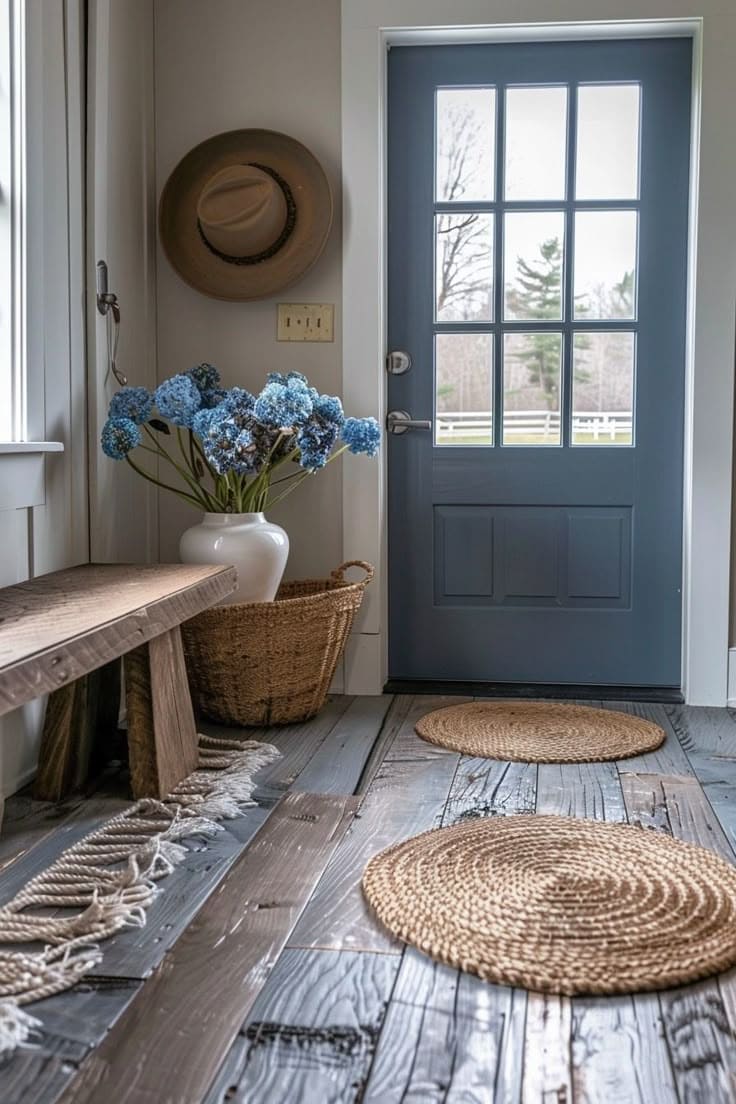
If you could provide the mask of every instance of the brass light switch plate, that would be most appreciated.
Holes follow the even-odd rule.
[[[334,304],[299,304],[279,303],[277,310],[277,341],[333,342],[334,338]]]

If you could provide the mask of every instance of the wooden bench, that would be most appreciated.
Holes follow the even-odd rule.
[[[117,728],[120,691],[119,660],[123,657],[128,699],[128,742],[133,796],[163,797],[198,765],[197,736],[185,669],[179,625],[235,590],[236,573],[233,567],[181,565],[90,565],[56,572],[0,590],[0,716],[44,694],[50,693],[36,785],[36,796],[55,801],[84,781],[96,745]]]

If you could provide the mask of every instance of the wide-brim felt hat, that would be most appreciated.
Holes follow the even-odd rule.
[[[159,232],[165,255],[182,279],[196,290],[215,298],[238,301],[270,297],[300,279],[315,262],[325,247],[332,223],[333,205],[329,181],[319,161],[303,144],[288,135],[265,129],[243,129],[218,134],[195,146],[175,167],[164,187],[159,205]]]

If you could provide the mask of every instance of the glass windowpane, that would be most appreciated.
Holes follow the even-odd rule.
[[[436,335],[436,360],[435,383],[436,389],[435,442],[437,446],[456,445],[491,445],[493,441],[492,414],[492,397],[493,335],[486,333],[444,333]]]
[[[460,321],[492,321],[493,299],[493,215],[478,213],[458,214],[439,214],[436,219],[436,317],[439,322]]]
[[[504,225],[504,317],[509,320],[560,320],[562,316],[562,286],[564,243],[564,213],[559,211],[506,212]]]
[[[574,282],[574,318],[579,319],[634,319],[636,312],[637,216],[636,211],[578,211],[575,216]]]
[[[505,196],[506,200],[564,199],[566,192],[567,104],[567,87],[528,87],[508,89],[506,95],[505,166]]]
[[[637,83],[613,85],[582,85],[578,90],[576,180],[576,198],[581,199],[631,199],[639,197],[639,143],[640,87]]]
[[[573,352],[572,444],[577,445],[632,445],[633,437],[634,358],[635,336],[632,332],[595,332],[574,333]]]
[[[540,333],[507,333],[504,337],[504,360],[503,375],[504,397],[503,420],[503,445],[561,445],[560,395],[561,390],[562,337],[560,333]]]
[[[437,90],[437,134],[436,195],[439,202],[476,201],[493,201],[495,189],[495,125],[496,93],[494,88],[452,88]]]

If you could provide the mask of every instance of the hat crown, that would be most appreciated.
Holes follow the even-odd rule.
[[[218,171],[207,180],[200,194],[197,206],[197,215],[202,233],[208,243],[219,252],[232,257],[248,257],[255,256],[269,249],[277,242],[285,227],[288,215],[287,203],[282,189],[272,175],[254,164],[234,164]]]

